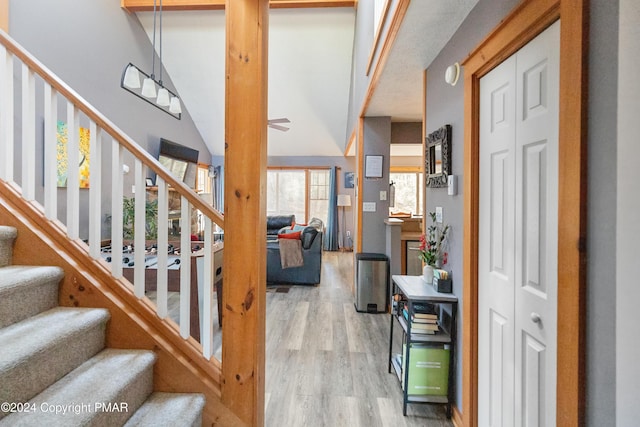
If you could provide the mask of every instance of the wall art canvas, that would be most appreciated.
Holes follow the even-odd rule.
[[[68,166],[68,156],[67,152],[68,140],[68,135],[67,124],[58,120],[57,127],[57,187],[67,187]],[[90,154],[90,133],[89,129],[79,127],[79,188],[89,188]]]

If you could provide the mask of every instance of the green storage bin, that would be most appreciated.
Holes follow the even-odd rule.
[[[448,385],[450,350],[448,349],[423,346],[413,344],[411,348],[408,384],[408,395],[424,395],[447,396],[448,392]],[[404,382],[404,369],[406,369],[406,343],[403,346],[403,374],[402,378]]]

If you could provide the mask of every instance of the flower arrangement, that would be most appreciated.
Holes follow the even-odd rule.
[[[430,212],[429,215],[433,225],[428,226],[427,233],[422,235],[420,239],[420,257],[423,262],[428,265],[433,266],[440,262],[443,265],[447,263],[447,252],[444,251],[444,247],[446,243],[447,236],[450,226],[448,225],[438,225],[436,222],[436,216],[435,212]]]

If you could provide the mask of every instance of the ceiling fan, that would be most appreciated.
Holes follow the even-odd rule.
[[[268,127],[285,132],[289,130],[290,128],[285,126],[279,125],[283,123],[287,124],[292,122],[287,118],[278,118],[276,119],[272,119],[268,120]]]

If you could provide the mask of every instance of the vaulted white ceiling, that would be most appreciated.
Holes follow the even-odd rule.
[[[268,155],[273,156],[341,156],[345,138],[348,109],[355,14],[353,8],[322,8],[318,9],[271,9],[269,20],[269,118],[287,117],[291,120],[289,132],[268,129]],[[166,12],[163,17],[163,62],[178,92],[212,154],[222,155],[224,146],[225,20],[224,11],[193,11],[189,12]],[[137,13],[150,38],[153,32],[153,14],[149,12]]]
[[[269,20],[269,118],[288,117],[291,121],[289,132],[268,129],[268,156],[341,156],[351,129],[346,130],[347,122],[356,11],[351,8],[292,9],[271,9]],[[178,92],[212,154],[222,156],[224,144],[225,11],[164,12],[163,21],[163,62]],[[393,121],[420,121],[422,116],[422,74],[446,44],[478,0],[413,0],[410,5],[367,111],[366,116],[390,116]],[[139,11],[138,16],[150,39],[153,31],[153,13]]]

